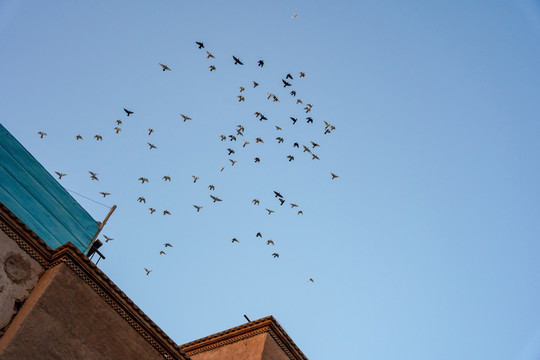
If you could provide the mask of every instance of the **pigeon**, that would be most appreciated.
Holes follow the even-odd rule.
[[[267,240],[267,245],[275,245],[273,241],[271,240]]]
[[[180,114],[183,119],[184,123],[185,122],[188,120],[192,120],[193,119],[183,114]]]
[[[232,149],[228,148],[227,150],[228,152],[229,157],[230,155],[235,153],[236,152]]]
[[[170,243],[166,243],[164,244],[165,248],[168,247],[173,247]]]
[[[237,141],[236,137],[232,135],[229,135],[230,141]]]
[[[209,196],[213,199],[214,204],[216,201],[220,202],[223,200],[219,198],[212,195]]]
[[[209,71],[216,71],[216,67],[214,65],[210,65],[208,68],[211,70]]]
[[[239,100],[237,101],[240,102],[245,102],[245,97],[240,95],[237,96]]]
[[[94,138],[98,141],[102,141],[103,139],[101,135],[95,135]]]
[[[275,197],[283,198],[283,196],[278,192],[274,191]]]
[[[273,97],[273,102],[279,102],[279,100],[277,96],[275,95],[271,96]]]
[[[203,208],[203,206],[201,206],[193,205],[193,207],[197,209],[197,212],[201,211],[199,210]]]
[[[307,123],[313,123],[313,119],[311,117],[307,117],[307,119],[306,117]]]
[[[122,121],[120,120],[116,120],[116,124],[118,125],[122,125]]]
[[[264,61],[263,60],[259,60],[258,62],[258,66],[262,68],[264,65]]]
[[[286,76],[286,79],[290,79],[293,80],[293,78],[291,74],[289,72]]]
[[[260,163],[260,159],[257,157],[256,156],[254,160],[255,162],[256,163]]]
[[[196,181],[200,178],[198,177],[197,177],[193,175],[192,174],[192,178],[195,180],[192,182],[196,183]]]
[[[280,206],[282,206],[284,204],[285,200],[280,198],[281,199],[277,199],[280,201]]]
[[[237,57],[233,56],[233,58],[235,62],[234,64],[237,65],[244,65]]]
[[[166,255],[166,253],[165,252],[161,250],[159,253],[161,255]]]
[[[200,42],[196,41],[197,46],[198,44],[198,49],[200,49],[204,48],[204,46],[203,42]]]
[[[152,149],[156,149],[158,148],[154,145],[148,142],[147,143],[149,146],[150,151]]]
[[[331,172],[332,180],[339,177],[339,176]]]
[[[239,240],[235,238],[233,238],[231,242],[233,243],[237,242],[235,243],[239,243]]]
[[[93,172],[89,171],[91,179],[94,180],[100,181],[99,180],[97,177],[98,174]]]
[[[274,253],[271,255],[275,258],[279,258],[279,254],[278,253]]]
[[[289,159],[289,163],[290,162],[294,160],[294,156],[290,155],[287,156],[287,158]]]
[[[272,214],[270,213],[275,213],[275,211],[271,210],[267,208],[266,207],[266,211],[268,211],[268,215]]]
[[[146,203],[146,201],[144,197],[139,197],[137,200],[138,202],[143,203],[143,202]]]
[[[293,125],[297,122],[297,118],[291,117],[289,118],[293,121]]]
[[[76,140],[83,140],[83,137],[79,134],[77,135],[76,136]]]
[[[299,77],[301,78],[305,78],[305,73],[303,72],[299,72]]]
[[[297,99],[296,102],[296,104],[300,104],[298,103],[303,104],[302,100],[301,99]]]
[[[292,91],[289,93],[293,96],[296,96],[296,91],[292,90],[294,91]]]
[[[255,88],[260,84],[254,81],[253,82],[253,88]]]
[[[264,142],[261,138],[257,137],[258,138],[255,138],[256,143],[264,143]]]
[[[165,70],[171,71],[171,69],[166,65],[160,63],[158,64],[162,67],[163,71],[167,71]]]
[[[307,146],[303,145],[302,145],[304,149],[303,152],[307,152],[306,151],[310,153],[311,155],[312,152],[311,151]]]
[[[296,141],[293,145],[293,147],[299,148],[299,145]]]
[[[155,131],[153,129],[149,128],[148,131],[149,132],[148,135],[150,135]]]
[[[280,131],[281,129],[282,131],[282,128],[276,125],[275,126],[276,130]]]
[[[316,160],[314,159],[320,160],[320,159],[316,154],[312,154],[312,160]]]
[[[111,238],[105,235],[102,236],[106,239],[106,243],[107,242],[114,240],[114,238]]]
[[[210,185],[208,186],[209,190],[214,191],[215,190],[215,186],[214,185]]]
[[[41,139],[43,139],[44,136],[47,136],[47,133],[40,131],[36,133],[39,134]]]
[[[290,83],[282,79],[282,81],[284,85],[283,87],[292,86]]]
[[[254,205],[259,205],[260,201],[257,199],[253,199],[252,202]]]
[[[240,92],[246,91],[245,90],[245,88],[241,86],[239,88]]]
[[[142,182],[140,183],[143,184],[146,182],[148,183],[149,181],[147,178],[141,177],[137,180]]]
[[[104,198],[109,195],[111,195],[111,193],[105,192],[99,192],[99,195],[100,193],[103,197]]]
[[[146,269],[148,268],[144,268],[145,272],[146,270],[146,275],[147,275],[151,274],[149,273],[153,271],[151,270]]]
[[[207,59],[210,58],[215,58],[215,56],[208,51],[206,51],[207,55]]]
[[[283,143],[284,139],[281,137],[276,137],[276,139],[278,142],[279,143]]]
[[[235,163],[237,163],[237,161],[230,159],[228,160],[230,161],[232,165],[230,166],[234,166]]]
[[[125,111],[128,117],[135,112],[129,110],[125,108],[123,110]]]
[[[320,145],[312,141],[310,141],[312,145],[312,148],[319,147],[320,147]]]
[[[115,127],[114,129],[116,134],[118,134],[122,129],[118,127]]]
[[[67,176],[68,175],[57,171],[54,172],[58,175],[59,181],[63,176]]]
[[[298,205],[294,203],[290,203],[292,209],[293,208],[298,207]]]
[[[149,210],[152,215],[156,210],[154,208],[150,208],[147,210]]]
[[[262,238],[262,235],[259,231],[256,235],[256,237],[258,237]]]
[[[171,215],[171,214],[168,210],[164,210],[163,213],[163,215]]]
[[[298,215],[303,215],[303,211],[299,210],[297,214]]]
[[[241,147],[244,147],[249,144],[251,143],[245,140],[243,140],[243,146]]]
[[[221,141],[225,141],[227,137],[224,135],[220,135],[220,139]]]
[[[169,181],[170,183],[171,179],[170,176],[165,175],[165,176],[162,177],[162,180],[167,181]]]

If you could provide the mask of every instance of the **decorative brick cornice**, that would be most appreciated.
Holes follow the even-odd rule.
[[[288,357],[290,360],[307,360],[307,358],[291,339],[274,317],[269,316],[215,334],[187,343],[181,346],[184,351],[190,356],[209,351],[247,339],[263,333],[268,333]]]
[[[181,347],[175,343],[124,293],[84,254],[73,244],[69,242],[53,250],[4,205],[0,201],[0,229],[16,242],[20,248],[25,251],[47,270],[61,263],[65,264],[69,267],[99,295],[110,306],[125,320],[150,344],[166,359],[190,360],[190,358]]]

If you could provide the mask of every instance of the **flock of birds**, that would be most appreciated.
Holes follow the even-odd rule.
[[[245,138],[245,126],[237,125],[232,134],[220,134],[219,141],[231,143],[236,142],[242,137],[242,150],[252,143]],[[293,142],[290,150],[299,149],[302,145],[302,153],[306,153],[314,160],[321,160],[313,151],[321,146],[314,141],[310,141],[309,146],[298,142]],[[310,103],[306,103],[303,109],[306,115],[306,124],[314,124],[315,120],[310,114],[315,106]],[[293,74],[289,73],[281,80],[284,88],[292,87],[294,79]],[[284,144],[286,139],[280,134],[284,131],[279,125],[273,125],[280,136],[274,137],[278,144]],[[323,135],[330,134],[336,129],[334,125],[324,121]],[[214,55],[206,49],[203,42],[195,41],[199,50],[205,49],[207,59],[215,59]],[[274,190],[273,195],[279,202],[279,206],[283,206],[286,202],[285,197],[278,191]],[[122,130],[123,120],[116,120],[113,130],[118,135]],[[297,215],[303,215],[303,211],[297,203],[289,202],[290,209],[295,209]],[[246,98],[243,94],[246,90],[244,86],[239,86],[238,102],[245,102]],[[255,118],[261,122],[269,120],[262,112],[254,112]],[[265,97],[273,102],[280,102],[279,98],[274,93],[268,92]],[[303,106],[303,102],[300,98],[296,98],[296,90],[291,90],[289,94],[293,97],[296,104]],[[244,66],[244,62],[233,54],[232,59],[234,66]],[[99,181],[98,172],[88,171],[91,181]],[[174,246],[170,243],[165,243],[159,253],[161,255],[166,255],[165,249]],[[226,149],[227,156],[232,156],[236,151],[232,145]],[[193,120],[189,115],[179,114],[184,123]],[[152,151],[159,148],[154,144],[147,141],[148,150]],[[223,201],[217,196],[210,194],[210,198],[214,203]],[[55,170],[59,181],[68,174]],[[201,211],[204,206],[199,204],[192,204],[197,213]],[[163,71],[172,71],[168,65],[158,63]],[[265,142],[261,137],[256,137],[252,140],[256,144]],[[128,117],[133,115],[134,111],[124,108],[125,115]],[[92,137],[97,141],[103,141],[103,135],[97,134]],[[146,204],[145,196],[138,196],[137,202]],[[253,206],[260,206],[260,200],[256,198],[251,201]],[[171,176],[164,175],[161,180],[165,182],[171,182]],[[149,179],[145,177],[139,177],[141,184],[149,183]],[[269,216],[277,211],[265,206],[266,211]],[[170,210],[164,209],[160,211],[164,216],[171,215]],[[297,124],[298,118],[290,116],[291,125]],[[290,162],[296,160],[292,153],[285,157]],[[268,239],[265,244],[269,246],[275,246],[274,240]],[[44,132],[39,130],[38,134],[42,140],[48,134]],[[85,140],[81,134],[77,134],[74,140],[79,141]],[[263,68],[265,64],[263,60],[257,60],[257,66]],[[331,180],[337,179],[339,176],[330,171]],[[108,192],[98,192],[104,198],[112,194]],[[149,214],[154,214],[157,210],[152,207],[148,207]],[[257,164],[261,162],[261,158],[257,156],[252,160]],[[241,242],[234,236],[230,242],[234,244]],[[280,256],[278,252],[272,252],[271,256],[276,259]],[[207,68],[211,71],[216,71],[216,66],[212,64]],[[232,167],[236,164],[237,160],[228,158]],[[193,184],[201,178],[192,174]],[[147,128],[148,136],[152,135],[155,129]],[[209,191],[215,191],[215,186],[211,183],[208,187]],[[104,235],[105,243],[115,239]],[[297,78],[305,78],[306,74],[300,71]],[[253,88],[259,87],[259,82],[252,81]],[[153,271],[145,267],[146,276]],[[259,231],[255,237],[262,239],[262,235]],[[314,282],[313,278],[309,278],[308,282]],[[221,166],[220,171],[224,170],[226,166]]]

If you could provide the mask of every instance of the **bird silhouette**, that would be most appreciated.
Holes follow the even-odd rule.
[[[228,152],[229,157],[230,155],[235,153],[236,152],[232,149],[228,148],[227,150]]]
[[[173,247],[173,245],[171,245],[171,244],[167,242],[168,243],[164,243],[165,248],[169,247]]]
[[[249,144],[251,143],[245,140],[243,140],[243,144],[242,147],[244,147]]]
[[[255,88],[260,84],[254,81],[253,82],[253,88]]]
[[[148,268],[144,268],[144,269],[146,272],[147,277],[150,273],[151,272],[153,271],[151,270],[146,269]]]
[[[232,243],[236,243],[234,242],[239,243],[239,240],[235,238],[234,237],[231,241]]]
[[[111,238],[105,235],[102,236],[106,239],[106,243],[107,242],[114,240],[114,238]]]
[[[220,135],[220,139],[221,141],[225,141],[227,137],[224,135]]]
[[[98,141],[102,141],[103,139],[101,135],[95,135],[94,138]]]
[[[99,180],[97,177],[98,173],[96,173],[89,171],[91,179],[94,180],[100,181]]]
[[[230,166],[234,166],[235,164],[236,162],[237,164],[237,161],[230,159],[228,160],[230,161],[232,165]]]
[[[210,65],[208,68],[211,70],[209,71],[216,71],[216,67],[214,65]]]
[[[294,203],[289,203],[291,206],[291,208],[294,208],[300,206]]]
[[[195,43],[198,45],[198,49],[200,49],[204,48],[204,46],[203,42],[196,41]]]
[[[258,62],[258,66],[262,68],[264,65],[264,61],[263,60],[259,60]]]
[[[257,232],[256,237],[258,237],[262,238],[262,234],[259,232]]]
[[[68,175],[57,171],[54,172],[57,174],[59,181],[63,176],[67,176]]]
[[[290,155],[287,156],[287,158],[289,159],[289,163],[290,162],[294,160],[294,156]]]
[[[257,199],[253,199],[252,202],[254,205],[259,205],[260,203],[261,202]]]
[[[194,209],[195,207],[198,213],[200,210],[201,209],[204,207],[202,206],[193,205]]]
[[[125,111],[128,117],[135,112],[129,110],[125,108],[123,110]]]
[[[268,213],[269,216],[271,213],[275,213],[276,212],[267,208],[265,209]]]
[[[313,119],[311,117],[307,117],[307,119],[306,117],[307,123],[313,123]]]
[[[240,95],[237,96],[239,100],[237,101],[240,102],[245,102],[245,97]]]
[[[149,146],[150,151],[152,149],[156,149],[158,148],[154,145],[148,142],[147,143]]]
[[[233,58],[235,62],[234,64],[237,65],[244,65],[237,57],[233,56]]]
[[[260,163],[260,159],[261,158],[255,157],[254,161],[256,162],[254,163]]]
[[[280,198],[278,199],[280,202],[280,206],[282,206],[284,204],[285,200]]]
[[[214,191],[215,190],[215,186],[214,185],[210,185],[208,186],[209,190]]]
[[[148,131],[149,132],[148,135],[150,135],[155,131],[153,129],[149,128]]]
[[[240,93],[241,92],[245,91],[245,88],[241,86],[239,88]]]
[[[264,143],[264,142],[260,137],[256,137],[258,138],[255,138],[256,143]]]
[[[197,177],[193,175],[192,174],[192,178],[195,180],[192,182],[196,183],[196,181],[200,178],[198,177]]]
[[[316,160],[314,159],[319,160],[321,159],[315,154],[312,154],[312,160]]]
[[[158,253],[161,255],[166,255],[166,253],[162,250]]]
[[[299,145],[296,141],[293,145],[293,147],[299,148]]]
[[[275,126],[276,130],[278,131],[282,130],[282,128],[276,125]]]
[[[208,51],[206,51],[207,55],[207,59],[210,58],[215,58],[215,56]]]
[[[303,104],[302,100],[301,99],[297,99],[296,102],[296,104]]]
[[[294,96],[292,97],[296,96],[296,90],[295,92],[294,90],[290,92],[290,95]]]
[[[275,197],[283,198],[282,194],[278,193],[280,192],[274,191]]]
[[[164,210],[163,213],[163,215],[171,215],[171,214],[168,210]]]
[[[269,239],[271,240],[267,240],[267,245],[275,245],[273,241],[274,240]]]
[[[291,117],[289,118],[293,121],[293,125],[297,122],[297,118]]]
[[[288,82],[282,79],[282,81],[284,85],[283,87],[292,86],[291,83]]]
[[[99,192],[99,195],[100,193],[103,197],[104,198],[107,196],[111,195],[111,193],[105,192]]]
[[[276,139],[278,142],[279,143],[283,143],[284,139],[281,137],[276,137]]]
[[[166,65],[159,63],[159,64],[162,68],[163,71],[167,71],[165,70],[171,71],[171,69]]]
[[[230,142],[231,141],[237,141],[236,137],[233,135],[229,135]]]
[[[312,141],[310,141],[312,145],[312,148],[319,147],[320,147],[320,145]]]
[[[77,135],[76,136],[76,140],[83,140],[83,137],[79,134]]]
[[[166,175],[162,177],[162,180],[167,181],[171,182],[169,181],[171,181],[171,177]]]
[[[114,129],[116,134],[118,134],[122,129],[118,127],[115,127]]]
[[[213,200],[214,204],[217,200],[217,202],[221,202],[223,200],[215,196],[211,195],[210,196]]]
[[[122,121],[120,120],[116,120],[116,124],[118,125],[122,125]]]
[[[189,120],[191,120],[193,119],[183,114],[180,114],[183,119],[184,123],[185,122]]]
[[[279,254],[278,253],[274,253],[271,255],[275,258],[279,258]]]
[[[339,176],[331,172],[332,180],[339,177]]]
[[[156,210],[157,209],[151,208],[147,209],[150,211],[150,214],[153,214]]]
[[[311,278],[309,278],[308,282],[314,283],[314,280]]]
[[[148,183],[149,181],[148,179],[144,177],[141,177],[137,180],[142,182],[140,183],[143,184],[146,182]]]
[[[299,210],[297,214],[298,215],[303,215],[303,211]]]
[[[138,202],[143,203],[143,202],[146,203],[146,201],[144,197],[139,197],[137,200]]]

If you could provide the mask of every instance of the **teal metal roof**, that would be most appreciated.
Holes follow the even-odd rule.
[[[58,247],[70,241],[84,252],[98,230],[98,224],[35,158],[0,124],[0,201],[53,249]]]

